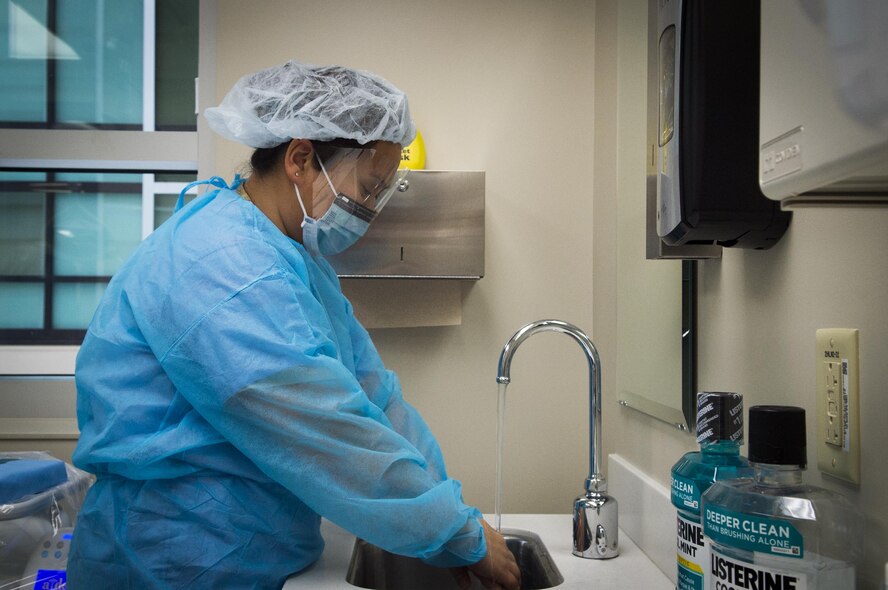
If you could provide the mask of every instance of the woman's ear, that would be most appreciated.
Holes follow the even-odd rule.
[[[294,139],[290,143],[285,154],[284,161],[284,166],[286,174],[290,183],[293,184],[301,183],[304,179],[307,172],[311,171],[314,151],[311,141],[302,139]]]

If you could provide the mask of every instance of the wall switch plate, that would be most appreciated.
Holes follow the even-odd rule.
[[[854,483],[860,484],[859,413],[859,331],[855,329],[817,329],[816,334],[817,414],[815,440],[819,468],[824,473]]]

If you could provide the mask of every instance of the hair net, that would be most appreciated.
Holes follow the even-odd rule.
[[[404,93],[384,79],[371,73],[337,66],[313,66],[292,61],[242,77],[227,94],[219,106],[206,109],[204,114],[211,128],[225,138],[256,148],[273,147],[292,139],[303,139],[325,141],[336,139],[351,139],[363,144],[378,140],[407,145],[414,139],[416,131]]]

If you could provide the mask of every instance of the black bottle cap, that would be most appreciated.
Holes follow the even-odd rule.
[[[696,439],[699,444],[723,441],[733,441],[742,443],[743,435],[743,403],[741,394],[729,392],[699,392],[697,398],[697,412]]]
[[[749,409],[748,427],[749,431],[748,460],[752,462],[776,465],[797,465],[804,469],[807,464],[805,410],[799,407],[787,406],[769,406],[754,406]]]

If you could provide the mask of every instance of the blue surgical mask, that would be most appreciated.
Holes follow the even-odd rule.
[[[303,234],[303,244],[310,253],[327,256],[341,253],[356,243],[366,232],[377,213],[336,190],[319,157],[318,161],[325,177],[335,197],[328,210],[318,220],[307,215],[298,186],[294,185],[298,201],[303,212],[302,230]]]

